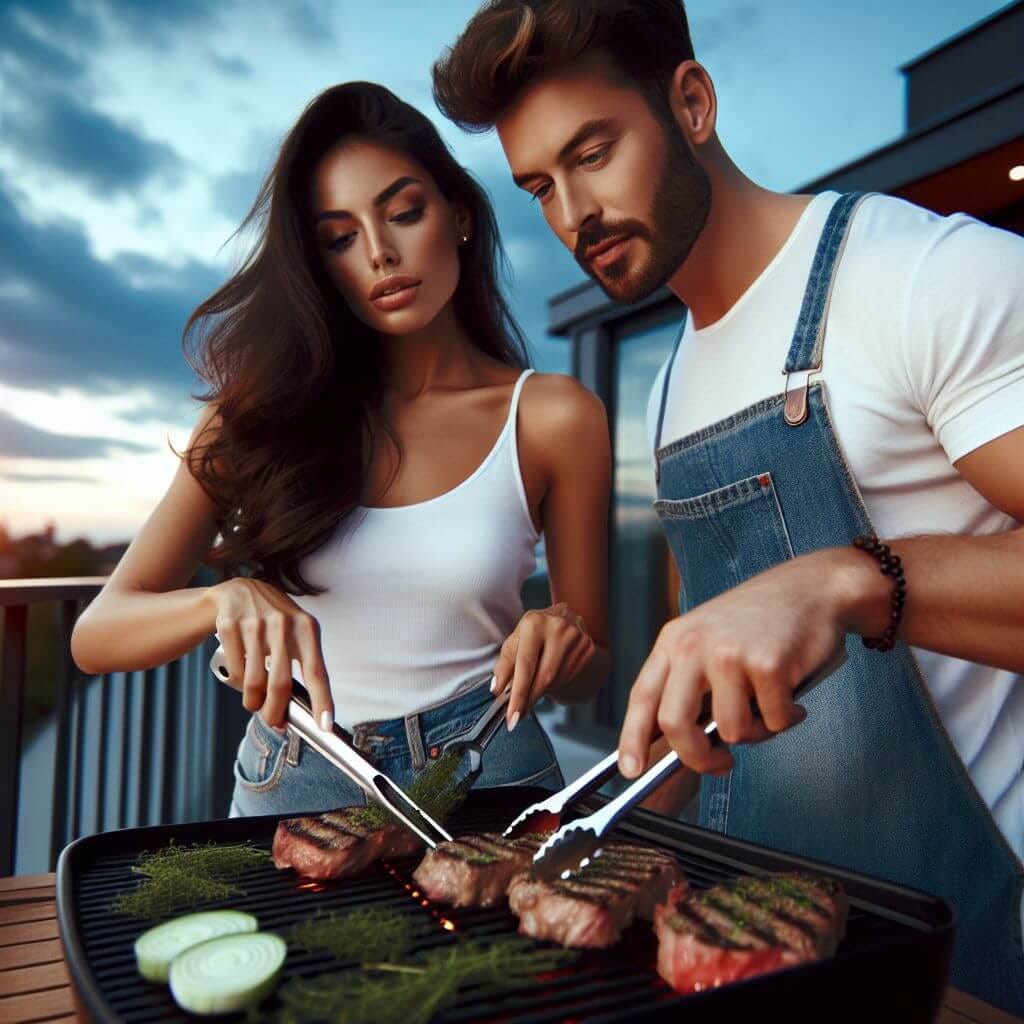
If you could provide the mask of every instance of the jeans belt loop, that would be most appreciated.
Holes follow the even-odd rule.
[[[299,735],[289,727],[286,731],[286,763],[292,767],[297,767],[299,762],[299,754],[301,743]]]
[[[404,718],[407,741],[413,770],[417,772],[422,771],[426,764],[426,759],[419,714],[415,713]]]

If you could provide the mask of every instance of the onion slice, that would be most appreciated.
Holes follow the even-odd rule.
[[[190,1012],[202,1015],[232,1012],[256,1005],[275,988],[286,954],[286,943],[277,935],[266,931],[244,934],[234,934],[212,939],[191,947],[175,958],[170,969],[170,990],[178,1005]]]
[[[218,910],[193,913],[175,918],[145,931],[135,942],[134,949],[139,973],[148,981],[166,983],[169,977],[170,966],[175,957],[189,948],[202,942],[223,936],[257,931],[258,927],[257,919],[249,914],[233,910]]]

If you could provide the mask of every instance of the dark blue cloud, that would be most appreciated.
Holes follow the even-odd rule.
[[[8,188],[0,180],[0,277],[7,285],[0,298],[0,378],[8,385],[51,390],[69,386],[111,394],[133,386],[149,387],[174,401],[184,402],[197,383],[181,352],[181,330],[191,310],[223,281],[223,273],[196,260],[174,268],[139,254],[123,255],[110,264],[96,258],[81,227],[72,220],[36,226],[21,216]]]
[[[24,458],[69,460],[111,456],[117,452],[142,453],[156,450],[151,446],[102,437],[85,437],[57,434],[43,430],[17,419],[0,409],[0,455],[11,458]],[[37,480],[42,478],[30,477]]]
[[[19,155],[49,168],[55,168],[69,177],[78,178],[99,196],[134,192],[153,178],[170,185],[177,183],[183,175],[184,165],[173,149],[164,143],[146,139],[133,130],[94,110],[88,108],[71,96],[53,92],[48,95],[36,92],[31,99],[8,113],[5,119],[6,143],[17,147]]]
[[[238,56],[225,56],[211,51],[210,56],[211,61],[215,68],[228,77],[237,78],[252,78],[254,74],[254,68],[249,62]]]

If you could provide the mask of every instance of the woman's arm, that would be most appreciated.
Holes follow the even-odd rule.
[[[320,646],[318,623],[286,594],[263,582],[240,577],[210,587],[190,588],[186,586],[214,542],[217,532],[214,506],[182,460],[168,490],[128,548],[106,584],[77,621],[71,639],[72,656],[81,670],[91,674],[153,667],[181,657],[217,631],[226,654],[232,685],[242,690],[245,709],[260,712],[269,724],[282,725],[291,689],[291,658],[299,658],[318,722],[327,725],[334,719],[329,684]],[[207,428],[216,429],[215,416],[207,410],[188,441],[190,450]],[[268,654],[271,659],[269,674],[265,664]]]
[[[521,470],[533,513],[544,531],[553,606],[527,613],[505,644],[495,669],[497,693],[510,683],[513,689],[506,716],[511,725],[545,692],[561,702],[585,701],[596,695],[608,673],[608,515],[611,478],[611,451],[604,403],[574,379],[559,375],[535,375],[528,379],[522,393],[518,431]]]
[[[209,588],[185,588],[214,541],[217,532],[212,504],[183,461],[178,467],[169,489],[141,528],[97,597],[79,617],[70,640],[74,660],[85,673],[100,673],[153,667],[174,660],[191,650],[214,631],[216,608],[209,598]],[[208,411],[200,420],[188,444],[191,448],[212,417]]]

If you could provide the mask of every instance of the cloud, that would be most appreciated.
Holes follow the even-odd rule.
[[[224,272],[195,260],[174,267],[140,254],[123,254],[110,263],[97,259],[79,223],[70,220],[38,225],[22,216],[8,187],[0,179],[0,278],[10,285],[0,293],[0,378],[9,386],[54,390],[64,386],[105,393],[121,392],[126,386],[141,386],[182,399],[198,384],[181,351],[181,330],[193,307],[222,283]]]
[[[156,450],[151,446],[111,438],[87,437],[52,433],[33,426],[0,410],[0,457],[67,460],[108,457],[117,452],[136,453],[146,453]],[[39,481],[42,477],[23,477]]]
[[[215,207],[226,216],[228,220],[239,225],[250,210],[265,176],[265,170],[260,166],[254,165],[251,169],[229,172],[211,179],[211,192]]]
[[[17,483],[63,483],[96,484],[102,483],[98,478],[81,475],[61,474],[35,474],[12,472],[0,473],[1,478]]]
[[[119,193],[133,193],[150,180],[157,179],[170,186],[181,182],[185,166],[173,149],[165,143],[147,139],[132,129],[93,109],[88,108],[71,96],[36,91],[5,117],[6,143],[18,147],[19,155],[47,168],[55,168],[67,177],[80,179],[95,195],[102,196]]]
[[[216,69],[226,76],[234,78],[252,78],[254,74],[254,68],[249,62],[238,56],[227,56],[211,51],[210,60]]]

